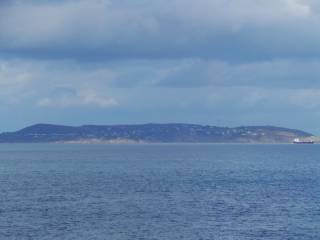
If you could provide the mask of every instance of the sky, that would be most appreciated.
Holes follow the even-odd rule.
[[[35,123],[48,123],[72,125],[93,124],[123,124],[180,122],[222,126],[273,125],[305,130],[320,135],[320,1],[314,0],[114,0],[0,0],[0,132],[16,130]]]

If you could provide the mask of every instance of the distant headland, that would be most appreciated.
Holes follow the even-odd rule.
[[[14,132],[6,132],[0,134],[0,143],[93,143],[112,143],[116,144],[127,143],[288,143],[297,138],[305,138],[312,137],[312,134],[298,130],[272,126],[259,126],[221,127],[204,125],[176,123],[160,124],[149,123],[151,124],[121,125],[96,125],[70,126],[47,124],[38,124],[30,126]]]

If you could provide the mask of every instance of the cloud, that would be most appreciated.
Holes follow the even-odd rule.
[[[248,0],[156,0],[152,1],[110,0],[50,0],[42,1],[30,0],[22,1],[14,0],[0,2],[0,110],[2,116],[13,116],[6,122],[16,121],[25,126],[24,120],[29,116],[29,122],[45,122],[52,119],[73,124],[75,122],[126,123],[130,122],[165,121],[197,122],[221,125],[266,124],[301,126],[306,122],[317,129],[317,117],[320,111],[319,99],[320,51],[319,42],[320,4],[314,0],[272,0],[268,1]]]
[[[294,105],[300,108],[305,108],[319,112],[320,108],[320,89],[300,89],[291,94],[289,100],[290,104]]]
[[[296,57],[313,57],[318,55],[320,51],[318,44],[320,39],[319,33],[316,29],[319,24],[319,5],[316,1],[306,0],[272,0],[266,1],[244,0],[201,0],[197,1],[189,0],[156,0],[151,3],[143,1],[133,3],[132,1],[98,0],[36,1],[14,1],[10,4],[4,4],[0,9],[0,35],[1,51],[9,56],[21,56],[48,58],[71,58],[85,61],[105,59],[182,58],[212,58],[229,61],[279,58]]]
[[[180,88],[187,87],[196,88],[194,87],[215,86],[233,87],[238,86],[251,86],[267,88],[289,88],[320,87],[320,83],[317,78],[320,74],[320,61],[279,60],[264,61],[245,63],[230,63],[222,61],[195,59],[187,59],[178,61],[163,69],[159,70],[162,74],[160,78],[155,84],[164,87],[175,87]]]
[[[80,66],[68,61],[36,61],[6,60],[2,59],[0,62],[0,102],[8,104],[17,104],[19,105],[28,103],[30,104],[37,99],[42,98],[38,105],[55,106],[63,106],[67,107],[85,105],[89,106],[106,107],[116,106],[117,102],[113,97],[109,97],[105,95],[109,87],[116,77],[114,72],[107,67],[106,68],[85,66]]]
[[[147,61],[143,60],[134,60],[92,63],[61,60],[16,60],[0,59],[0,103],[1,121],[7,128],[14,129],[37,122],[63,123],[72,125],[90,123],[107,124],[153,122],[189,122],[228,126],[270,124],[300,128],[320,130],[317,126],[320,112],[320,83],[317,78],[319,71],[319,61],[308,61],[279,60],[251,63],[230,63],[222,61],[197,59]]]
[[[223,61],[195,59],[145,61],[147,60],[135,60],[93,63],[78,63],[73,61],[57,60],[44,61],[40,60],[31,61],[19,60],[9,60],[1,59],[0,64],[0,101],[15,102],[38,98],[43,99],[57,97],[61,99],[67,98],[81,98],[83,103],[87,101],[98,102],[98,96],[106,96],[110,98],[118,99],[122,89],[128,89],[126,95],[119,97],[124,98],[130,96],[129,90],[134,88],[149,91],[152,87],[162,91],[166,88],[178,89],[187,88],[193,89],[200,88],[220,88],[249,87],[268,89],[293,89],[320,88],[318,77],[320,73],[320,61],[277,60],[247,63],[230,63]],[[96,92],[97,96],[91,96],[90,90]],[[104,105],[101,100],[100,106]]]
[[[7,103],[14,104],[25,98],[28,98],[30,92],[25,92],[25,89],[29,88],[32,84],[34,79],[37,78],[37,72],[33,68],[32,64],[27,64],[19,65],[19,69],[13,62],[0,61],[0,103]]]
[[[88,90],[77,92],[70,90],[65,90],[64,88],[63,92],[64,93],[60,92],[59,96],[49,97],[43,98],[38,101],[37,105],[41,107],[60,107],[64,108],[75,107],[89,107],[108,108],[117,106],[119,104],[114,98],[110,98],[103,96],[99,95],[96,91],[92,90]]]

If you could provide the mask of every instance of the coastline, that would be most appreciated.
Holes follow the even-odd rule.
[[[24,144],[28,145],[29,144],[38,144],[57,145],[61,144],[62,145],[151,145],[206,145],[316,145],[320,142],[314,142],[314,144],[295,144],[291,142],[235,142],[154,142],[142,141],[110,140],[74,140],[72,141],[63,141],[41,142],[0,142],[0,145],[7,145]]]

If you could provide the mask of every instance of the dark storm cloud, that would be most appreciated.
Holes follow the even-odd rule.
[[[0,11],[0,36],[1,50],[9,56],[23,56],[45,58],[69,58],[87,60],[135,59],[140,58],[152,59],[181,58],[207,58],[222,59],[227,61],[258,60],[263,60],[275,58],[294,58],[319,57],[320,49],[318,45],[320,38],[316,27],[319,23],[319,16],[315,2],[306,0],[280,0],[262,1],[244,0],[240,1],[210,0],[201,0],[197,1],[183,0],[125,1],[102,0],[58,1],[32,1],[14,1],[10,4],[2,5]]]

